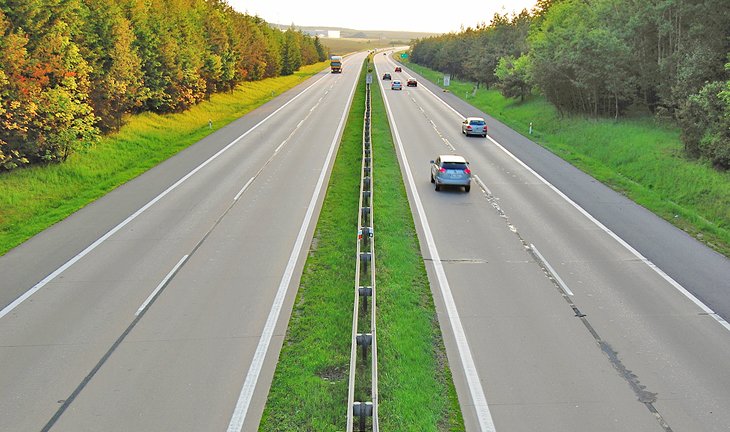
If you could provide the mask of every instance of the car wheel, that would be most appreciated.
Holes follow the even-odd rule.
[[[435,190],[438,191],[440,191],[440,185],[438,184],[435,185]]]
[[[468,192],[466,193],[470,192],[470,185],[466,185],[468,186],[465,186],[465,192]]]
[[[483,133],[483,137],[486,138],[487,136],[486,132],[484,135]]]
[[[435,181],[433,177],[433,175],[431,175],[430,180],[431,183],[435,183]]]

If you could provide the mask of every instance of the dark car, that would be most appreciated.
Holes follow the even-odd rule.
[[[463,186],[466,192],[470,192],[471,180],[471,171],[469,168],[469,164],[463,156],[453,155],[439,155],[435,161],[431,161],[431,168],[430,181],[435,184],[435,190],[440,191],[442,186]]]
[[[397,67],[399,66],[395,67],[395,72],[402,72],[402,71],[401,67]]]
[[[384,73],[382,79],[385,80],[391,80],[391,75],[388,73]]]
[[[417,81],[414,79],[412,78],[407,80],[407,86],[410,87],[417,87]]]

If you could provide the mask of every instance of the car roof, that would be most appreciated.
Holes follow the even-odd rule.
[[[442,162],[463,163],[467,163],[466,159],[464,157],[457,155],[439,155],[439,157]]]
[[[467,117],[466,121],[467,120],[469,121],[474,120],[480,120],[484,121],[484,119],[480,117]]]

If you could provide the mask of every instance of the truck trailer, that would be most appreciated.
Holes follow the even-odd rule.
[[[340,56],[331,56],[330,60],[331,60],[330,64],[331,68],[331,73],[342,73],[342,57]]]

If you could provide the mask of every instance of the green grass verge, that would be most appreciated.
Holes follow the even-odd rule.
[[[474,84],[452,79],[449,91],[501,121],[522,134],[528,137],[530,121],[534,125],[530,138],[580,169],[702,241],[720,253],[730,257],[730,172],[719,172],[705,163],[683,158],[683,146],[676,128],[660,124],[652,118],[595,119],[578,116],[560,116],[553,106],[541,96],[533,96],[524,102],[504,98],[497,90],[478,89],[473,95]],[[408,66],[432,82],[437,82],[444,74],[410,62]]]
[[[148,113],[127,117],[127,122],[119,132],[105,137],[94,147],[72,155],[64,164],[33,167],[0,173],[0,255],[124,183],[137,176],[208,135],[317,73],[327,66],[327,61],[302,68],[293,75],[243,83],[233,92],[213,95],[210,100],[200,104],[183,113],[161,115]],[[214,128],[207,127],[210,119]]]
[[[340,431],[345,429],[354,282],[357,219],[362,145],[361,141],[364,98],[364,78],[356,92],[332,173],[333,180],[329,185],[308,257],[259,430],[268,431],[310,430],[315,431]],[[373,140],[374,224],[376,234],[380,413],[382,430],[445,431],[464,431],[463,421],[450,373],[427,278],[380,94],[374,87],[372,127]]]

